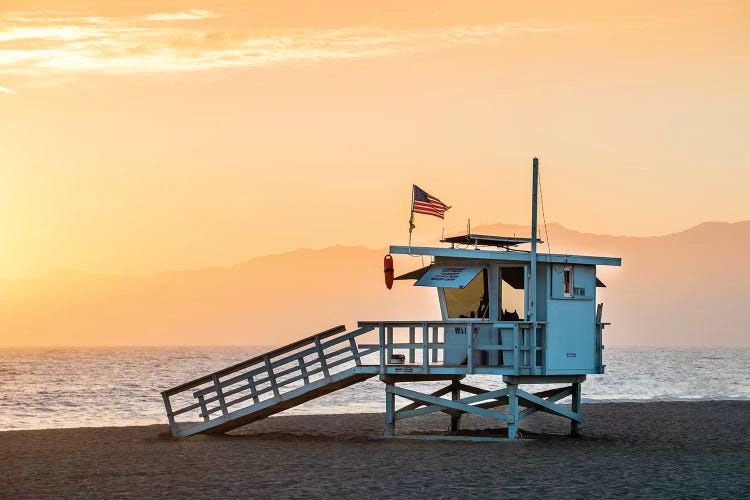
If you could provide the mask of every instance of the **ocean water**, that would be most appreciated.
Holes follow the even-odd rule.
[[[203,347],[199,348],[124,348],[0,349],[0,430],[141,425],[166,422],[160,391],[259,354],[267,349],[248,347]],[[750,400],[750,348],[706,348],[608,347],[605,353],[606,374],[589,376],[583,387],[584,402],[629,401],[667,401],[735,399]],[[284,414],[305,414],[383,412],[384,407],[384,385],[375,378],[285,411]],[[495,388],[502,382],[498,377],[474,376],[466,378],[469,384]]]

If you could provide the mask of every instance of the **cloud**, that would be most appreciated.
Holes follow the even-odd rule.
[[[195,9],[191,10],[173,13],[159,13],[140,16],[140,19],[147,21],[184,21],[193,20],[210,19],[220,17],[215,13],[210,11]]]
[[[215,12],[203,10],[188,10],[135,16],[113,17],[72,16],[54,12],[0,14],[0,73],[34,77],[66,76],[80,74],[128,74],[197,71],[237,67],[258,67],[292,61],[314,61],[362,58],[479,43],[492,43],[511,35],[557,31],[555,27],[526,25],[515,23],[468,26],[454,26],[406,30],[366,27],[332,28],[327,29],[225,30]]]
[[[14,90],[9,88],[0,86],[0,93],[10,94],[12,95],[16,93]]]

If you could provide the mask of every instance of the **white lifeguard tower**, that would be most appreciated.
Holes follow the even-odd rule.
[[[348,333],[340,326],[163,392],[163,397],[173,436],[185,436],[201,432],[222,433],[377,375],[385,385],[385,427],[382,438],[481,440],[519,439],[519,422],[539,410],[570,419],[572,436],[582,432],[581,387],[587,375],[605,373],[602,358],[602,304],[597,305],[596,288],[603,285],[595,273],[599,265],[620,266],[620,258],[537,253],[537,214],[538,160],[533,161],[532,221],[530,238],[502,237],[470,234],[442,239],[443,247],[391,246],[390,253],[430,257],[430,265],[395,278],[436,289],[442,317],[439,321],[359,321],[357,330]],[[451,416],[450,429],[445,433],[415,436],[396,434],[396,421],[441,411]],[[488,417],[507,425],[507,438],[468,436],[460,434],[460,417],[466,413]],[[465,377],[476,374],[500,376],[506,387],[485,389],[464,383]],[[448,382],[442,389],[428,393],[402,387],[402,383],[442,381]],[[532,393],[518,386],[549,383],[558,387]],[[177,415],[197,414],[202,422],[179,425]],[[356,342],[372,331],[378,332],[378,344]],[[396,396],[412,402],[397,410]],[[572,396],[570,408],[559,403]],[[528,243],[530,251],[518,248]],[[377,363],[367,362],[377,354]]]

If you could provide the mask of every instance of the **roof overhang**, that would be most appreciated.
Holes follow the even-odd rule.
[[[492,250],[468,249],[426,247],[390,246],[390,254],[405,254],[478,260],[514,262],[531,262],[531,254],[527,252]],[[557,254],[537,253],[537,262],[561,264],[574,264],[620,266],[621,258]]]

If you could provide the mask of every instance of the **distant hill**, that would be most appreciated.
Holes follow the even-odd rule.
[[[433,290],[410,286],[413,282],[397,282],[390,292],[383,285],[382,258],[386,250],[337,246],[319,250],[304,249],[253,259],[234,266],[140,276],[107,276],[71,271],[55,272],[40,280],[0,282],[0,345],[196,345],[237,344],[276,345],[342,323],[353,329],[357,319],[431,319],[440,317]],[[608,287],[599,291],[605,304],[605,319],[614,323],[606,332],[606,343],[624,345],[709,345],[750,346],[750,336],[744,321],[745,302],[750,298],[750,267],[745,256],[750,245],[750,220],[733,224],[716,222],[705,223],[685,231],[658,237],[634,237],[586,234],[551,223],[547,228],[551,252],[623,257],[622,268],[600,268],[599,276]],[[500,224],[475,228],[473,232],[487,234],[527,234],[528,228]],[[397,274],[422,266],[421,258],[400,256],[396,260]],[[549,250],[546,242],[539,251]]]
[[[321,250],[300,250],[257,258],[235,266],[131,277],[101,276],[67,271],[54,273],[43,279],[0,283],[0,345],[194,345],[237,344],[276,345],[343,323],[352,329],[358,319],[435,317],[439,312],[433,304],[432,291],[402,285],[389,292],[383,284],[382,258],[385,250],[335,246]]]

